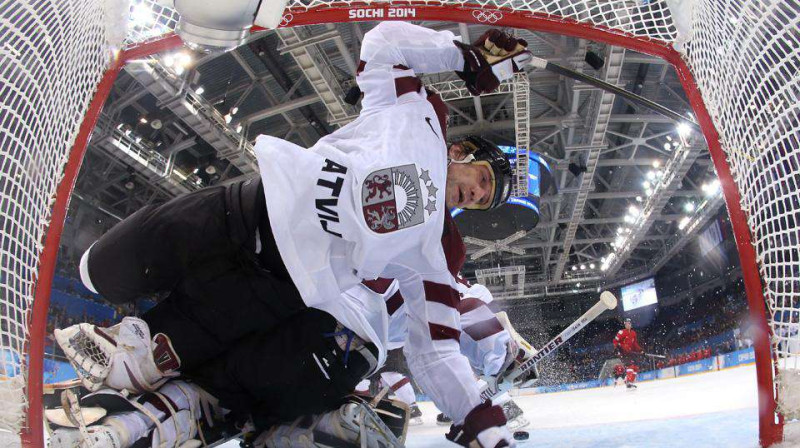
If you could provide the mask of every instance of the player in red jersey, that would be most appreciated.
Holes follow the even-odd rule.
[[[629,389],[637,387],[634,384],[638,370],[635,360],[635,357],[642,354],[643,350],[638,343],[636,331],[632,329],[632,323],[630,318],[625,318],[625,328],[619,331],[613,341],[616,355],[622,359],[623,364],[626,368],[626,375],[625,379],[626,385]]]
[[[624,379],[626,375],[626,369],[624,365],[622,364],[618,364],[614,366],[614,387],[615,387],[619,384],[620,380],[624,380]]]

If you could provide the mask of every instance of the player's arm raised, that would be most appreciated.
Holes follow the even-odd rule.
[[[365,95],[365,108],[375,106],[376,95],[370,93],[376,86],[399,77],[416,76],[423,73],[455,72],[465,83],[468,90],[474,95],[493,92],[501,82],[512,77],[515,72],[519,72],[530,59],[526,40],[515,38],[497,29],[491,29],[471,44],[463,42],[450,31],[435,31],[405,22],[390,21],[381,23],[365,34],[361,49],[359,73],[378,71],[391,75],[382,80],[374,76],[357,78],[359,86]],[[379,88],[381,92],[392,89]]]

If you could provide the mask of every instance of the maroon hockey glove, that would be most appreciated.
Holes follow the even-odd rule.
[[[496,448],[514,446],[513,438],[505,427],[506,419],[501,407],[492,405],[491,400],[487,400],[476,407],[466,416],[463,425],[451,425],[450,431],[446,435],[447,439],[464,447],[470,447],[473,442],[477,442],[481,448]]]
[[[527,49],[527,41],[515,38],[497,29],[491,29],[485,33],[471,45],[456,41],[453,42],[462,52],[465,62],[464,70],[455,72],[464,81],[469,92],[474,95],[493,92],[501,82],[512,77],[514,73],[521,71],[527,61],[531,59],[530,53]]]

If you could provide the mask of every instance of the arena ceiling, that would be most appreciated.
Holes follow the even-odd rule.
[[[426,82],[443,95],[451,112],[448,135],[451,139],[474,133],[513,147],[517,139],[516,123],[528,121],[530,148],[543,154],[554,172],[559,194],[540,198],[540,224],[528,231],[500,234],[490,241],[467,236],[468,258],[465,275],[488,282],[498,298],[521,299],[593,291],[650,276],[667,264],[724,205],[702,135],[679,129],[673,121],[590,86],[542,70],[528,73],[528,110],[514,100],[515,83],[506,83],[497,94],[472,98],[455,75],[427,76]],[[342,99],[353,82],[361,38],[375,24],[353,22],[254,33],[246,44],[228,53],[208,55],[174,52],[128,65],[118,79],[97,126],[75,190],[72,225],[81,224],[80,214],[104,215],[110,224],[148,204],[158,203],[185,192],[255,174],[255,161],[249,153],[258,134],[274,135],[307,147],[359,114]],[[690,108],[673,68],[660,59],[580,39],[518,30],[536,56],[605,80],[688,116]],[[488,29],[484,26],[431,22],[422,25],[474,38]],[[588,51],[601,56],[606,64],[597,71],[584,61]],[[485,216],[486,228],[499,227],[497,217]],[[527,219],[521,209],[518,219]]]

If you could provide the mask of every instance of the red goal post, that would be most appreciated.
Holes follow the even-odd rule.
[[[566,35],[611,44],[662,58],[674,66],[706,139],[731,218],[742,267],[752,323],[760,330],[755,333],[761,442],[765,447],[782,439],[781,413],[796,417],[800,391],[797,383],[798,319],[792,312],[800,307],[800,236],[796,219],[800,219],[800,138],[798,60],[800,22],[796,2],[692,0],[481,0],[358,2],[314,0],[292,0],[283,17],[282,27],[360,20],[421,20],[478,23]],[[178,15],[147,0],[136,2],[130,9],[146,7],[158,17],[158,27],[130,30],[124,43],[115,34],[115,17],[128,17],[128,10],[117,11],[115,0],[0,0],[0,100],[0,202],[1,221],[0,270],[2,337],[0,344],[0,427],[20,434],[25,446],[43,447],[42,404],[43,355],[49,298],[59,241],[72,190],[96,121],[119,71],[127,62],[180,46],[180,39],[170,34]],[[689,10],[672,10],[686,16],[678,20],[668,7],[678,5]]]

